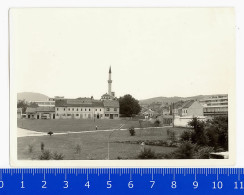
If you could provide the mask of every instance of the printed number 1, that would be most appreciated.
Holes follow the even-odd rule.
[[[24,181],[21,181],[21,188],[25,188],[24,185]]]

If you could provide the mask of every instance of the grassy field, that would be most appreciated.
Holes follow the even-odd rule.
[[[98,160],[107,159],[108,142],[108,138],[111,132],[93,132],[91,133],[70,134],[60,135],[45,136],[35,137],[24,137],[18,138],[18,159],[37,159],[41,154],[41,142],[43,142],[45,146],[45,149],[55,152],[62,153],[65,160],[84,160],[88,159],[90,160],[94,159]],[[138,144],[120,143],[116,143],[117,141],[121,142],[126,141],[163,140],[167,139],[167,129],[171,129],[175,131],[178,137],[186,128],[169,128],[151,129],[136,130],[136,135],[131,137],[127,130],[123,131],[113,131],[110,140],[110,159],[115,159],[119,158],[128,159],[136,159],[142,147]],[[157,153],[168,153],[173,151],[177,148],[170,147],[154,146],[145,146],[149,147]],[[78,144],[81,148],[80,153],[77,153],[75,149]],[[78,131],[84,129],[82,126],[81,127],[72,129],[72,131]],[[30,154],[29,149],[29,145],[33,146],[33,150]],[[61,129],[60,131],[65,131],[67,128],[67,126]],[[37,128],[35,129],[32,128],[32,130],[42,130]],[[105,128],[109,128],[109,124],[108,126],[102,126]],[[118,124],[110,122],[115,126]],[[39,123],[38,119],[34,121]],[[57,120],[51,120],[55,122],[59,120]],[[74,120],[74,122],[78,122],[78,120]],[[28,123],[29,125],[33,125],[32,123]],[[59,123],[54,123],[57,125]]]
[[[17,122],[17,126],[25,129],[43,132],[53,131],[54,133],[56,132],[60,132],[75,131],[73,132],[84,131],[95,130],[97,125],[98,129],[98,130],[111,129],[115,129],[119,128],[121,124],[126,124],[121,128],[128,128],[132,126],[137,127],[139,127],[139,121],[137,120],[130,120],[120,119],[116,120],[108,119],[100,119],[93,121],[95,120],[87,119],[68,119],[46,120],[40,120],[22,119],[18,119]],[[144,122],[143,126],[145,127],[153,125],[146,122]]]

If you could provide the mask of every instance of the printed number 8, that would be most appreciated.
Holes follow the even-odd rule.
[[[177,187],[176,182],[177,181],[172,181],[171,188],[175,189]]]

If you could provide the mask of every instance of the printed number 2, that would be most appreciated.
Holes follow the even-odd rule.
[[[46,185],[46,181],[42,181],[43,185],[42,184],[42,188],[47,188]]]

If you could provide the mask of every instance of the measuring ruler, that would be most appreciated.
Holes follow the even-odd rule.
[[[48,169],[45,168],[41,169],[0,169],[0,194],[85,194],[155,194],[236,194],[244,194],[244,168],[80,168],[69,169],[53,168]]]

